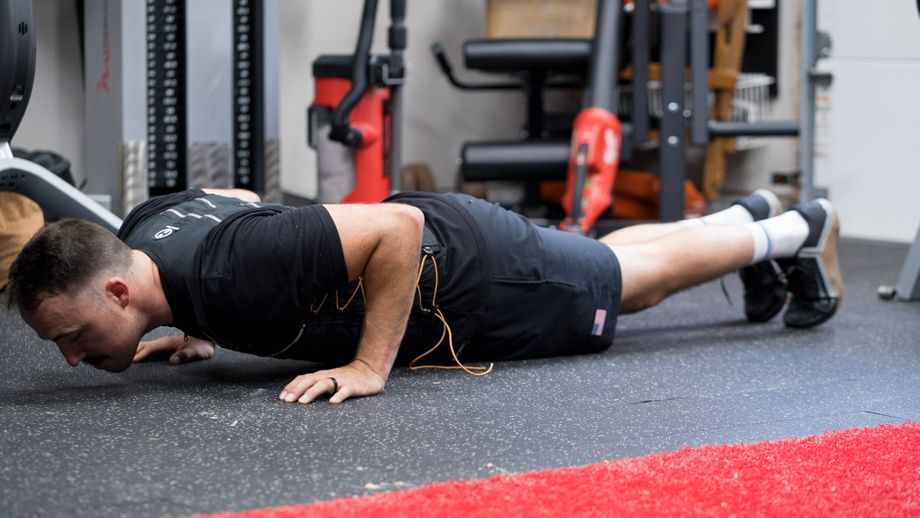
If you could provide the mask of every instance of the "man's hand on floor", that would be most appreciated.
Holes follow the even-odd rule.
[[[383,392],[386,379],[361,360],[356,360],[342,367],[305,374],[297,377],[284,388],[278,398],[284,401],[289,402],[309,403],[324,394],[331,394],[329,401],[333,403],[339,403],[351,397],[369,396]],[[332,393],[335,388],[337,392]]]
[[[141,341],[133,361],[137,363],[146,360],[161,360],[168,359],[169,363],[175,365],[209,359],[214,355],[215,348],[214,344],[208,341],[181,335],[163,337],[150,341]]]

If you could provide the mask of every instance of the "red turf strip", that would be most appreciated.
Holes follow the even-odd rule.
[[[437,483],[402,491],[250,511],[213,515],[233,518],[328,516],[337,518],[387,516],[544,516],[652,515],[883,516],[920,516],[920,421],[901,424],[831,432],[815,436],[749,444],[713,445],[575,467],[492,477],[488,479]]]

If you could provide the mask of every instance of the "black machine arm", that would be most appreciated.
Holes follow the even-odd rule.
[[[330,138],[345,145],[354,146],[361,142],[362,138],[361,132],[350,126],[349,121],[350,112],[358,102],[368,86],[368,73],[370,57],[370,49],[372,44],[377,5],[377,0],[366,0],[364,4],[358,40],[352,63],[352,81],[351,88],[333,112],[331,120]]]
[[[9,142],[15,133],[24,115],[31,92],[34,78],[36,53],[31,0],[10,0],[0,3],[0,32],[3,36],[3,40],[0,44],[0,105],[0,143]]]
[[[388,33],[388,45],[393,50],[402,51],[406,49],[407,41],[407,33],[405,25],[406,7],[406,0],[391,0],[390,4],[391,10],[391,26]]]
[[[431,47],[431,53],[436,60],[440,69],[444,74],[452,85],[458,88],[468,90],[505,89],[522,89],[522,84],[517,82],[499,83],[485,83],[477,84],[465,82],[458,79],[454,76],[451,65],[440,42],[434,42]]]

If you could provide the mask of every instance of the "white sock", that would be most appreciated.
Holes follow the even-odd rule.
[[[723,210],[700,218],[693,218],[681,221],[688,226],[695,226],[709,224],[746,224],[754,221],[753,217],[749,211],[740,205],[733,205]],[[771,208],[771,216],[777,215],[781,210],[781,203],[773,192],[763,189],[759,189],[751,193],[759,195],[767,201]]]
[[[751,232],[754,243],[754,251],[751,264],[770,259],[794,257],[807,238],[809,231],[808,222],[797,212],[791,210],[781,215],[757,222],[749,223],[745,225]]]
[[[753,217],[747,209],[740,205],[733,205],[723,210],[710,214],[701,218],[707,224],[741,224],[750,223],[754,221]]]
[[[679,223],[684,226],[691,227],[713,224],[743,224],[753,222],[753,218],[749,212],[743,207],[739,205],[734,205],[726,209],[703,217],[698,217],[681,220]]]

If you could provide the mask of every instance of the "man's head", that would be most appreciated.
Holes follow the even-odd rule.
[[[70,365],[77,366],[81,361],[112,372],[124,370],[131,364],[138,342],[144,331],[145,324],[136,307],[131,305],[132,287],[132,250],[111,233],[98,225],[79,220],[63,220],[43,227],[26,245],[11,266],[8,287],[8,307],[18,307],[24,319],[41,337],[55,342]]]

